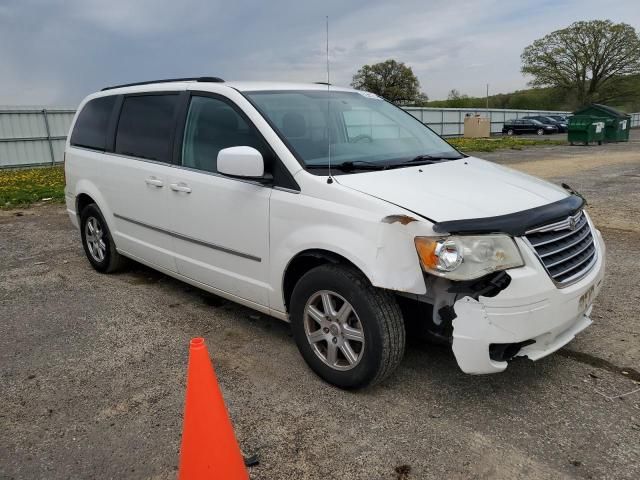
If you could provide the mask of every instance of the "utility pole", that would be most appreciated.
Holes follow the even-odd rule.
[[[486,106],[487,112],[489,109],[489,83],[487,83],[486,86]]]

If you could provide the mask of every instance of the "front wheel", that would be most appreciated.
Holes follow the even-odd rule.
[[[512,129],[508,129],[506,133],[507,133],[508,136],[513,136],[514,134],[514,130]]]
[[[542,128],[538,128],[536,132],[538,136],[540,136],[544,134],[544,130]]]
[[[307,272],[299,281],[293,291],[290,311],[294,338],[302,356],[313,371],[326,381],[341,388],[354,389],[378,383],[392,373],[403,358],[405,346],[405,330],[402,315],[395,297],[388,292],[373,287],[365,276],[355,269],[338,265],[322,265]]]

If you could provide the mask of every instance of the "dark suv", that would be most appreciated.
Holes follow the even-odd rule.
[[[534,133],[538,135],[557,133],[558,129],[556,126],[543,123],[537,120],[527,119],[517,119],[506,121],[501,132],[508,135],[530,133]]]
[[[552,125],[557,127],[559,133],[566,133],[568,130],[568,123],[566,120],[562,121],[550,116],[527,116],[522,119],[530,119],[539,121],[544,124]]]

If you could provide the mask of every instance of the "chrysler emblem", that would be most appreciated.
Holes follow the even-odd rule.
[[[568,220],[568,228],[572,231],[573,231],[577,228],[576,227],[577,222],[575,217],[568,217],[567,222]]]

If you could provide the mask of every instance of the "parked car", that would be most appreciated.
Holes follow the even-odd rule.
[[[541,135],[555,133],[559,132],[556,126],[545,124],[537,120],[527,119],[513,119],[515,120],[505,121],[502,131],[503,134],[511,135],[520,134],[527,134],[525,133]]]
[[[553,119],[562,123],[568,124],[569,115],[557,115],[553,114],[555,115],[548,115],[548,117]]]
[[[568,122],[564,121],[557,120],[550,116],[525,116],[524,119],[529,119],[536,120],[546,125],[556,126],[558,130],[558,133],[566,133],[568,130]]]
[[[403,358],[407,326],[449,343],[461,370],[474,375],[504,371],[513,357],[541,358],[559,349],[590,324],[591,304],[602,286],[606,246],[590,220],[582,197],[555,185],[457,151],[414,117],[371,93],[324,85],[226,82],[209,77],[111,87],[84,98],[73,121],[65,149],[66,207],[72,223],[79,228],[87,259],[97,272],[114,272],[129,258],[204,290],[291,323],[293,337],[306,363],[323,379],[342,388],[357,388],[378,382],[389,375]]]

